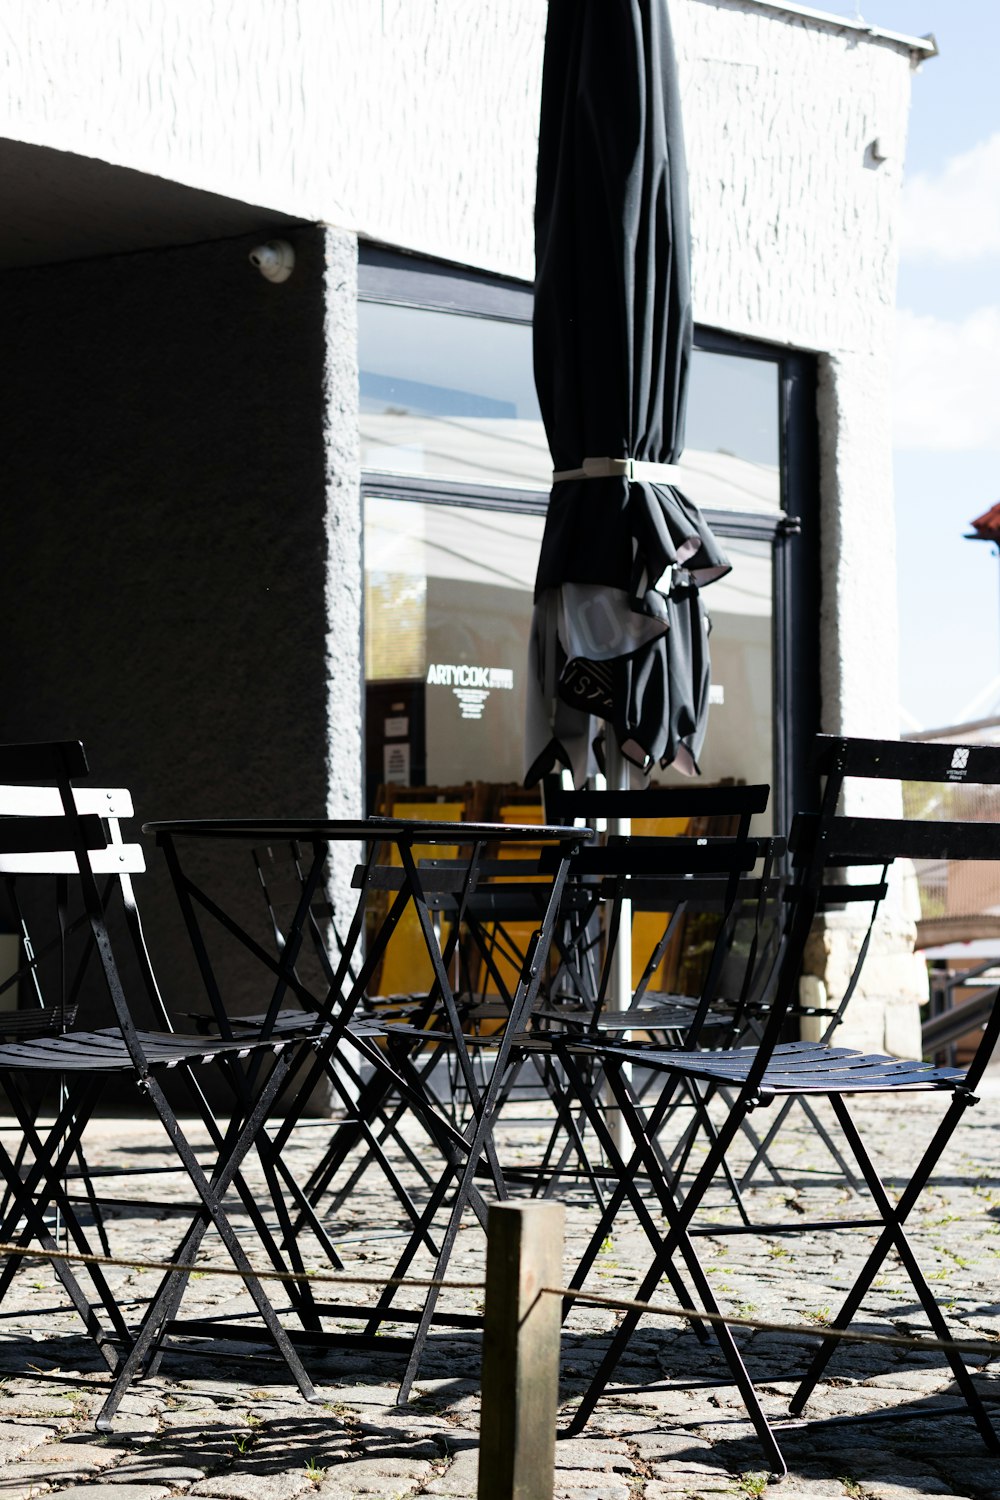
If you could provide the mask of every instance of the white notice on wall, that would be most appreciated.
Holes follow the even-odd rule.
[[[408,786],[410,782],[410,743],[388,743],[384,745],[383,756],[384,769],[383,780],[385,784]]]
[[[709,690],[709,701],[710,705],[724,705],[725,699],[724,685],[711,682]]]
[[[384,735],[386,739],[407,737],[409,732],[409,716],[395,716],[384,719]]]

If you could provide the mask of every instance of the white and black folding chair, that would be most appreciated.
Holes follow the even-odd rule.
[[[817,1043],[779,1041],[786,1018],[796,1002],[803,951],[832,871],[891,864],[895,858],[1000,859],[1000,825],[980,822],[920,822],[838,815],[838,800],[846,778],[1000,784],[1000,749],[819,737],[819,768],[828,778],[820,814],[796,820],[791,841],[798,872],[798,897],[789,906],[788,928],[776,990],[758,1045],[719,1052],[683,1052],[645,1049],[642,1061],[670,1079],[682,1073],[728,1091],[732,1105],[699,1171],[680,1202],[660,1184],[667,1228],[651,1267],[636,1291],[637,1301],[649,1301],[666,1270],[677,1260],[706,1313],[721,1311],[696,1249],[695,1236],[753,1232],[770,1236],[840,1230],[874,1236],[874,1244],[832,1326],[848,1328],[889,1254],[895,1252],[908,1276],[935,1338],[950,1342],[950,1330],[907,1237],[905,1225],[959,1123],[976,1100],[976,1090],[1000,1032],[1000,1005],[995,1006],[972,1064],[964,1071]],[[870,1216],[752,1226],[696,1223],[706,1193],[749,1112],[798,1095],[829,1099],[850,1154],[869,1192],[874,1212]],[[851,1095],[908,1095],[916,1092],[941,1094],[947,1103],[940,1123],[897,1201],[888,1193],[864,1142],[862,1127],[849,1108]],[[636,1048],[619,1044],[602,1047],[602,1058],[640,1159],[652,1175],[658,1168],[647,1115],[628,1086],[624,1066],[636,1060]],[[774,1425],[767,1419],[731,1330],[717,1325],[714,1332],[773,1472],[786,1471]],[[573,1432],[585,1425],[642,1316],[633,1310],[625,1315],[573,1420]],[[969,1412],[989,1449],[1000,1453],[1000,1441],[960,1353],[951,1346],[943,1352],[964,1402],[954,1410]],[[833,1333],[824,1339],[790,1405],[797,1417],[842,1340]],[[868,1413],[853,1420],[901,1419],[909,1413],[895,1406],[891,1411]],[[934,1405],[935,1421],[950,1408]]]
[[[0,1238],[27,1251],[34,1243],[53,1253],[57,1248],[44,1217],[51,1206],[57,1208],[77,1251],[94,1250],[64,1185],[68,1165],[79,1153],[84,1132],[108,1085],[116,1079],[133,1090],[133,1100],[157,1117],[194,1189],[198,1207],[172,1258],[184,1269],[164,1274],[137,1327],[130,1329],[98,1265],[88,1269],[99,1300],[95,1308],[66,1262],[53,1255],[51,1264],[115,1379],[97,1421],[106,1429],[132,1380],[157,1366],[205,1232],[214,1228],[241,1275],[268,1337],[278,1349],[303,1396],[315,1399],[313,1387],[232,1225],[222,1199],[235,1183],[245,1204],[253,1199],[239,1172],[274,1099],[306,1039],[289,1037],[214,1039],[179,1034],[172,1029],[145,946],[131,878],[145,867],[141,848],[110,837],[100,815],[79,810],[88,801],[73,784],[88,773],[85,755],[78,741],[0,746],[0,784],[25,787],[25,815],[0,817],[0,875],[58,884],[58,935],[54,945],[36,926],[37,911],[27,902],[24,935],[34,959],[34,974],[48,953],[71,974],[79,1008],[73,1027],[0,1045],[0,1081],[27,1140],[30,1166],[21,1165],[0,1145],[0,1169],[10,1196],[0,1224]],[[206,1170],[181,1127],[160,1081],[167,1069],[193,1085],[188,1091],[214,1146],[214,1163]],[[196,1070],[215,1066],[228,1078],[234,1094],[234,1110],[225,1130],[216,1121],[196,1080]],[[66,1093],[52,1126],[39,1128],[26,1101],[26,1081],[64,1080]],[[81,1030],[81,1015],[89,1006],[109,1007],[116,1024]],[[24,1258],[10,1252],[0,1271],[0,1297]],[[240,1059],[263,1061],[252,1091]],[[128,949],[130,982],[126,985],[117,954]],[[145,1011],[156,1029],[141,1026],[139,1011]],[[257,1229],[261,1219],[255,1204],[250,1218]],[[77,938],[77,952],[70,958],[67,943]]]

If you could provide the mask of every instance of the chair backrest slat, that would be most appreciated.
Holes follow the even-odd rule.
[[[830,828],[826,844],[827,864],[848,865],[883,861],[888,858],[971,860],[1000,860],[1000,823],[974,821],[970,822],[880,819],[843,816],[835,819]]]
[[[0,818],[0,853],[39,852],[51,852],[72,847],[94,850],[106,848],[107,842],[101,819],[93,814],[88,814],[71,821],[64,816],[50,816],[15,818]]]
[[[568,825],[579,818],[589,821],[602,818],[659,818],[704,817],[724,815],[748,816],[766,811],[769,795],[768,785],[728,785],[711,787],[652,787],[639,791],[552,791],[546,793],[546,817],[559,824]]]
[[[1000,780],[1000,746],[978,744],[972,745],[911,741],[885,741],[822,735],[816,741],[816,763],[821,774],[869,779],[929,782],[999,784]]]
[[[78,741],[53,741],[32,743],[0,745],[0,782],[35,782],[51,780],[71,779],[89,774],[83,744]]]
[[[1000,861],[1000,822],[981,815],[962,821],[953,819],[864,817],[837,811],[846,781],[856,778],[900,785],[907,782],[979,786],[1000,785],[1000,746],[878,740],[819,735],[815,748],[815,763],[826,779],[820,813],[796,818],[790,837],[798,881],[790,910],[789,933],[777,1000],[766,1039],[769,1047],[777,1040],[782,1011],[795,1003],[801,962],[814,915],[825,906],[860,899],[866,889],[875,898],[869,930],[845,996],[851,998],[865,960],[879,902],[885,894],[885,881],[874,886],[830,885],[829,872],[854,866],[891,865],[895,859],[946,861]],[[966,1087],[974,1091],[1000,1030],[1000,1006],[994,1009],[966,1077]],[[952,812],[950,802],[938,797],[937,805]]]
[[[37,850],[5,852],[0,853],[0,875],[10,876],[79,875],[79,862],[75,851],[63,849],[45,852]],[[146,868],[144,851],[140,845],[120,843],[89,850],[88,859],[93,874],[101,876],[118,876],[144,873]]]
[[[117,963],[107,920],[113,899],[120,901],[132,955],[137,959],[141,982],[157,1024],[167,1030],[170,1025],[147,952],[130,876],[146,869],[141,846],[122,842],[118,819],[132,815],[132,798],[122,789],[74,788],[73,779],[89,772],[83,747],[77,740],[0,746],[0,871],[25,937],[25,948],[39,1000],[38,973],[31,955],[52,949],[64,956],[67,939],[80,937],[84,944],[68,996],[64,963],[59,1006],[63,1013],[92,965],[99,967],[124,1042],[137,1069],[144,1074],[148,1066]],[[56,877],[57,934],[50,943],[41,938],[35,899],[27,910],[18,893],[21,877]],[[67,921],[70,903],[82,903],[82,915]]]
[[[21,817],[60,816],[64,811],[59,789],[55,787],[21,784],[0,784],[0,817]],[[124,788],[87,788],[73,788],[73,797],[77,811],[83,814],[96,814],[102,817],[118,819],[134,817],[134,810],[131,794]]]
[[[744,873],[752,869],[757,861],[773,850],[773,841],[766,839],[725,839],[661,838],[642,836],[632,836],[613,840],[601,847],[583,846],[574,856],[571,868],[574,875],[688,875]],[[543,851],[542,868],[552,863],[558,851]]]

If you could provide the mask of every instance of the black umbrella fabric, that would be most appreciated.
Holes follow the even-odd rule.
[[[695,772],[707,720],[709,676],[708,625],[699,590],[731,567],[699,510],[671,481],[683,444],[685,395],[692,337],[687,179],[673,46],[665,0],[550,0],[544,59],[536,203],[535,380],[554,466],[554,480],[536,579],[526,742],[529,785],[560,762],[571,769],[577,786],[596,768],[593,751],[600,720],[608,722],[626,759],[645,774],[658,764]]]

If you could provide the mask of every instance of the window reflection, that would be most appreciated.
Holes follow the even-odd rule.
[[[366,754],[369,807],[374,810],[379,785],[447,787],[470,781],[514,787],[523,776],[524,687],[535,568],[543,529],[542,517],[465,506],[430,504],[371,496],[365,503],[365,654],[367,695]],[[769,783],[772,778],[772,570],[770,546],[765,542],[726,539],[734,571],[704,592],[711,619],[713,698],[702,766],[706,783],[731,778]],[[674,772],[658,779],[681,780]]]
[[[535,570],[544,522],[541,516],[368,497],[365,507],[365,565],[366,757],[369,807],[374,809],[380,784],[444,787],[471,781],[514,786],[522,780],[525,676]]]
[[[363,302],[359,305],[361,462],[368,468],[474,479],[480,483],[548,486],[551,465],[533,382],[530,326],[427,309]]]
[[[531,326],[431,309],[362,301],[359,307],[360,414],[363,465],[370,470],[411,473],[490,484],[548,489],[552,466],[533,385]],[[706,508],[775,512],[780,508],[779,449],[779,383],[777,362],[697,350],[693,351],[688,395],[687,446],[682,460],[683,486],[693,501]]]

